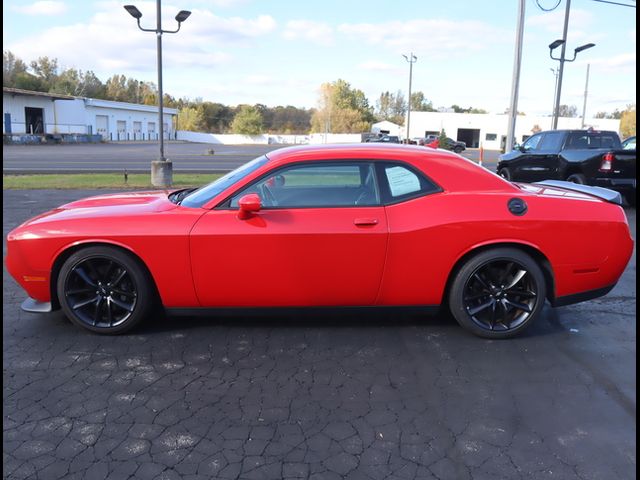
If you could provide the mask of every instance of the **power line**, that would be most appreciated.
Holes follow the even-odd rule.
[[[621,3],[605,0],[592,0],[592,1],[609,4],[615,5],[628,7],[632,8],[636,8],[636,5],[633,5]]]

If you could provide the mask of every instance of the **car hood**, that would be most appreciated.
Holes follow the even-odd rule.
[[[168,195],[172,192],[164,190],[162,191],[132,192],[98,195],[68,203],[31,219],[23,225],[33,225],[44,222],[63,220],[80,219],[104,217],[116,217],[166,211],[178,207],[168,199]]]

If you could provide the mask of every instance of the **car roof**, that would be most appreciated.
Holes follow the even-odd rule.
[[[343,160],[402,161],[413,165],[421,170],[435,181],[443,188],[450,191],[495,190],[501,191],[518,189],[512,184],[474,162],[449,151],[429,148],[423,146],[399,144],[358,143],[356,144],[335,144],[311,145],[288,147],[274,150],[266,154],[269,159],[268,168],[273,168],[299,161],[334,161]]]

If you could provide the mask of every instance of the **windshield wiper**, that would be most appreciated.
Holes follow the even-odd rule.
[[[180,190],[171,194],[170,199],[175,204],[179,205],[186,196],[197,189],[198,188],[190,188],[186,189]]]

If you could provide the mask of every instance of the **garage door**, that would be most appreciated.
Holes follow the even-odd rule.
[[[96,128],[97,134],[101,135],[105,140],[109,140],[108,117],[107,115],[96,115]]]

